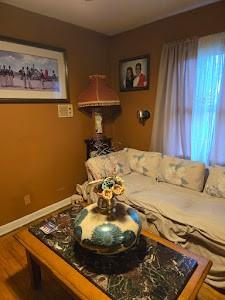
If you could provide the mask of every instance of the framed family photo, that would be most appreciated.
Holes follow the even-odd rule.
[[[38,103],[65,102],[69,102],[68,93],[68,81],[67,66],[65,58],[65,50],[60,48],[50,47],[0,36],[0,103],[27,103],[31,102]]]
[[[150,63],[150,59],[149,55],[144,55],[140,56],[127,59],[120,60],[119,65],[119,73],[120,91],[124,92],[127,91],[132,91],[145,90],[149,89],[149,79]]]

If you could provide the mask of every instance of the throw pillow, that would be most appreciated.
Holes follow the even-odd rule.
[[[128,157],[126,149],[125,149],[118,151],[108,154],[108,158],[109,158],[114,170],[114,173],[119,176],[123,176],[129,174],[131,171],[128,160]]]
[[[205,165],[202,163],[184,159],[176,158],[177,157],[164,156],[160,164],[158,180],[176,185],[182,186],[190,189],[198,191],[202,191],[204,182],[205,170]]]
[[[86,167],[94,179],[101,179],[112,175],[115,174],[114,166],[110,159],[108,153],[107,155],[103,155],[95,157],[89,158],[86,162]]]
[[[127,150],[128,154],[128,158],[131,171],[132,170],[143,175],[155,178],[157,178],[160,162],[162,158],[162,154],[157,152],[142,151],[134,149],[128,148]]]
[[[225,167],[215,166],[214,166],[209,169],[209,176],[206,183],[204,191],[204,193],[206,193],[209,195],[216,197],[225,198]]]

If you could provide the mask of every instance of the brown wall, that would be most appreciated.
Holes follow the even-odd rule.
[[[85,157],[85,148],[83,140],[91,135],[91,124],[90,119],[76,109],[77,97],[87,84],[87,75],[107,72],[108,59],[107,54],[107,38],[103,35],[43,16],[29,12],[4,4],[0,4],[0,35],[8,36],[53,46],[66,48],[68,57],[70,98],[74,106],[74,118],[57,118],[57,104],[0,104],[0,221],[0,225],[11,221],[74,194],[75,184],[81,182],[85,179],[84,161]],[[30,206],[25,206],[23,197],[27,194],[31,194],[31,202]]]
[[[145,54],[150,54],[151,58],[150,91],[119,93],[122,111],[114,123],[106,123],[106,132],[108,136],[112,134],[115,141],[122,142],[124,146],[133,147],[140,149],[148,149],[149,145],[153,118],[143,126],[137,123],[136,114],[137,109],[149,109],[154,114],[157,80],[161,49],[164,42],[175,40],[196,35],[203,35],[225,30],[225,1],[156,22],[140,28],[111,38],[62,22],[0,3],[0,35],[8,36],[53,46],[66,48],[68,57],[70,98],[74,106],[74,117],[63,119],[57,118],[57,104],[0,104],[0,154],[0,225],[4,224],[62,199],[73,194],[76,183],[81,182],[85,179],[85,172],[83,164],[85,159],[85,146],[83,140],[91,135],[92,131],[91,119],[76,109],[77,97],[87,84],[87,76],[94,73],[110,73],[113,86],[118,90],[118,63],[119,59]],[[27,194],[31,194],[31,202],[30,206],[25,206],[23,197]]]
[[[145,150],[149,149],[154,113],[154,109],[156,94],[157,81],[161,51],[163,43],[188,37],[205,35],[218,32],[225,31],[225,0],[211,5],[161,20],[139,28],[113,37],[110,42],[110,62],[112,86],[118,90],[118,62],[120,59],[132,57],[144,54],[150,54],[150,89],[146,91],[128,92],[119,93],[121,104],[122,112],[115,122],[113,128],[113,134],[114,140],[122,142],[124,146]],[[151,120],[147,122],[144,127],[137,122],[136,113],[138,109],[149,109],[153,114]]]

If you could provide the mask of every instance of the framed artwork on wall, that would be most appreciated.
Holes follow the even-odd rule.
[[[69,102],[68,89],[68,79],[67,66],[65,56],[65,50],[60,48],[51,47],[15,39],[8,38],[0,36],[0,103],[44,103]]]
[[[120,91],[124,92],[128,91],[132,91],[145,90],[149,89],[149,83],[150,63],[150,59],[149,55],[143,55],[139,56],[126,59],[120,60],[119,65],[119,77]]]

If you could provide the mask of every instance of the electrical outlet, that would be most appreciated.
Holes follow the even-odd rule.
[[[28,206],[31,202],[31,198],[30,194],[28,194],[24,196],[24,202],[25,206]]]

